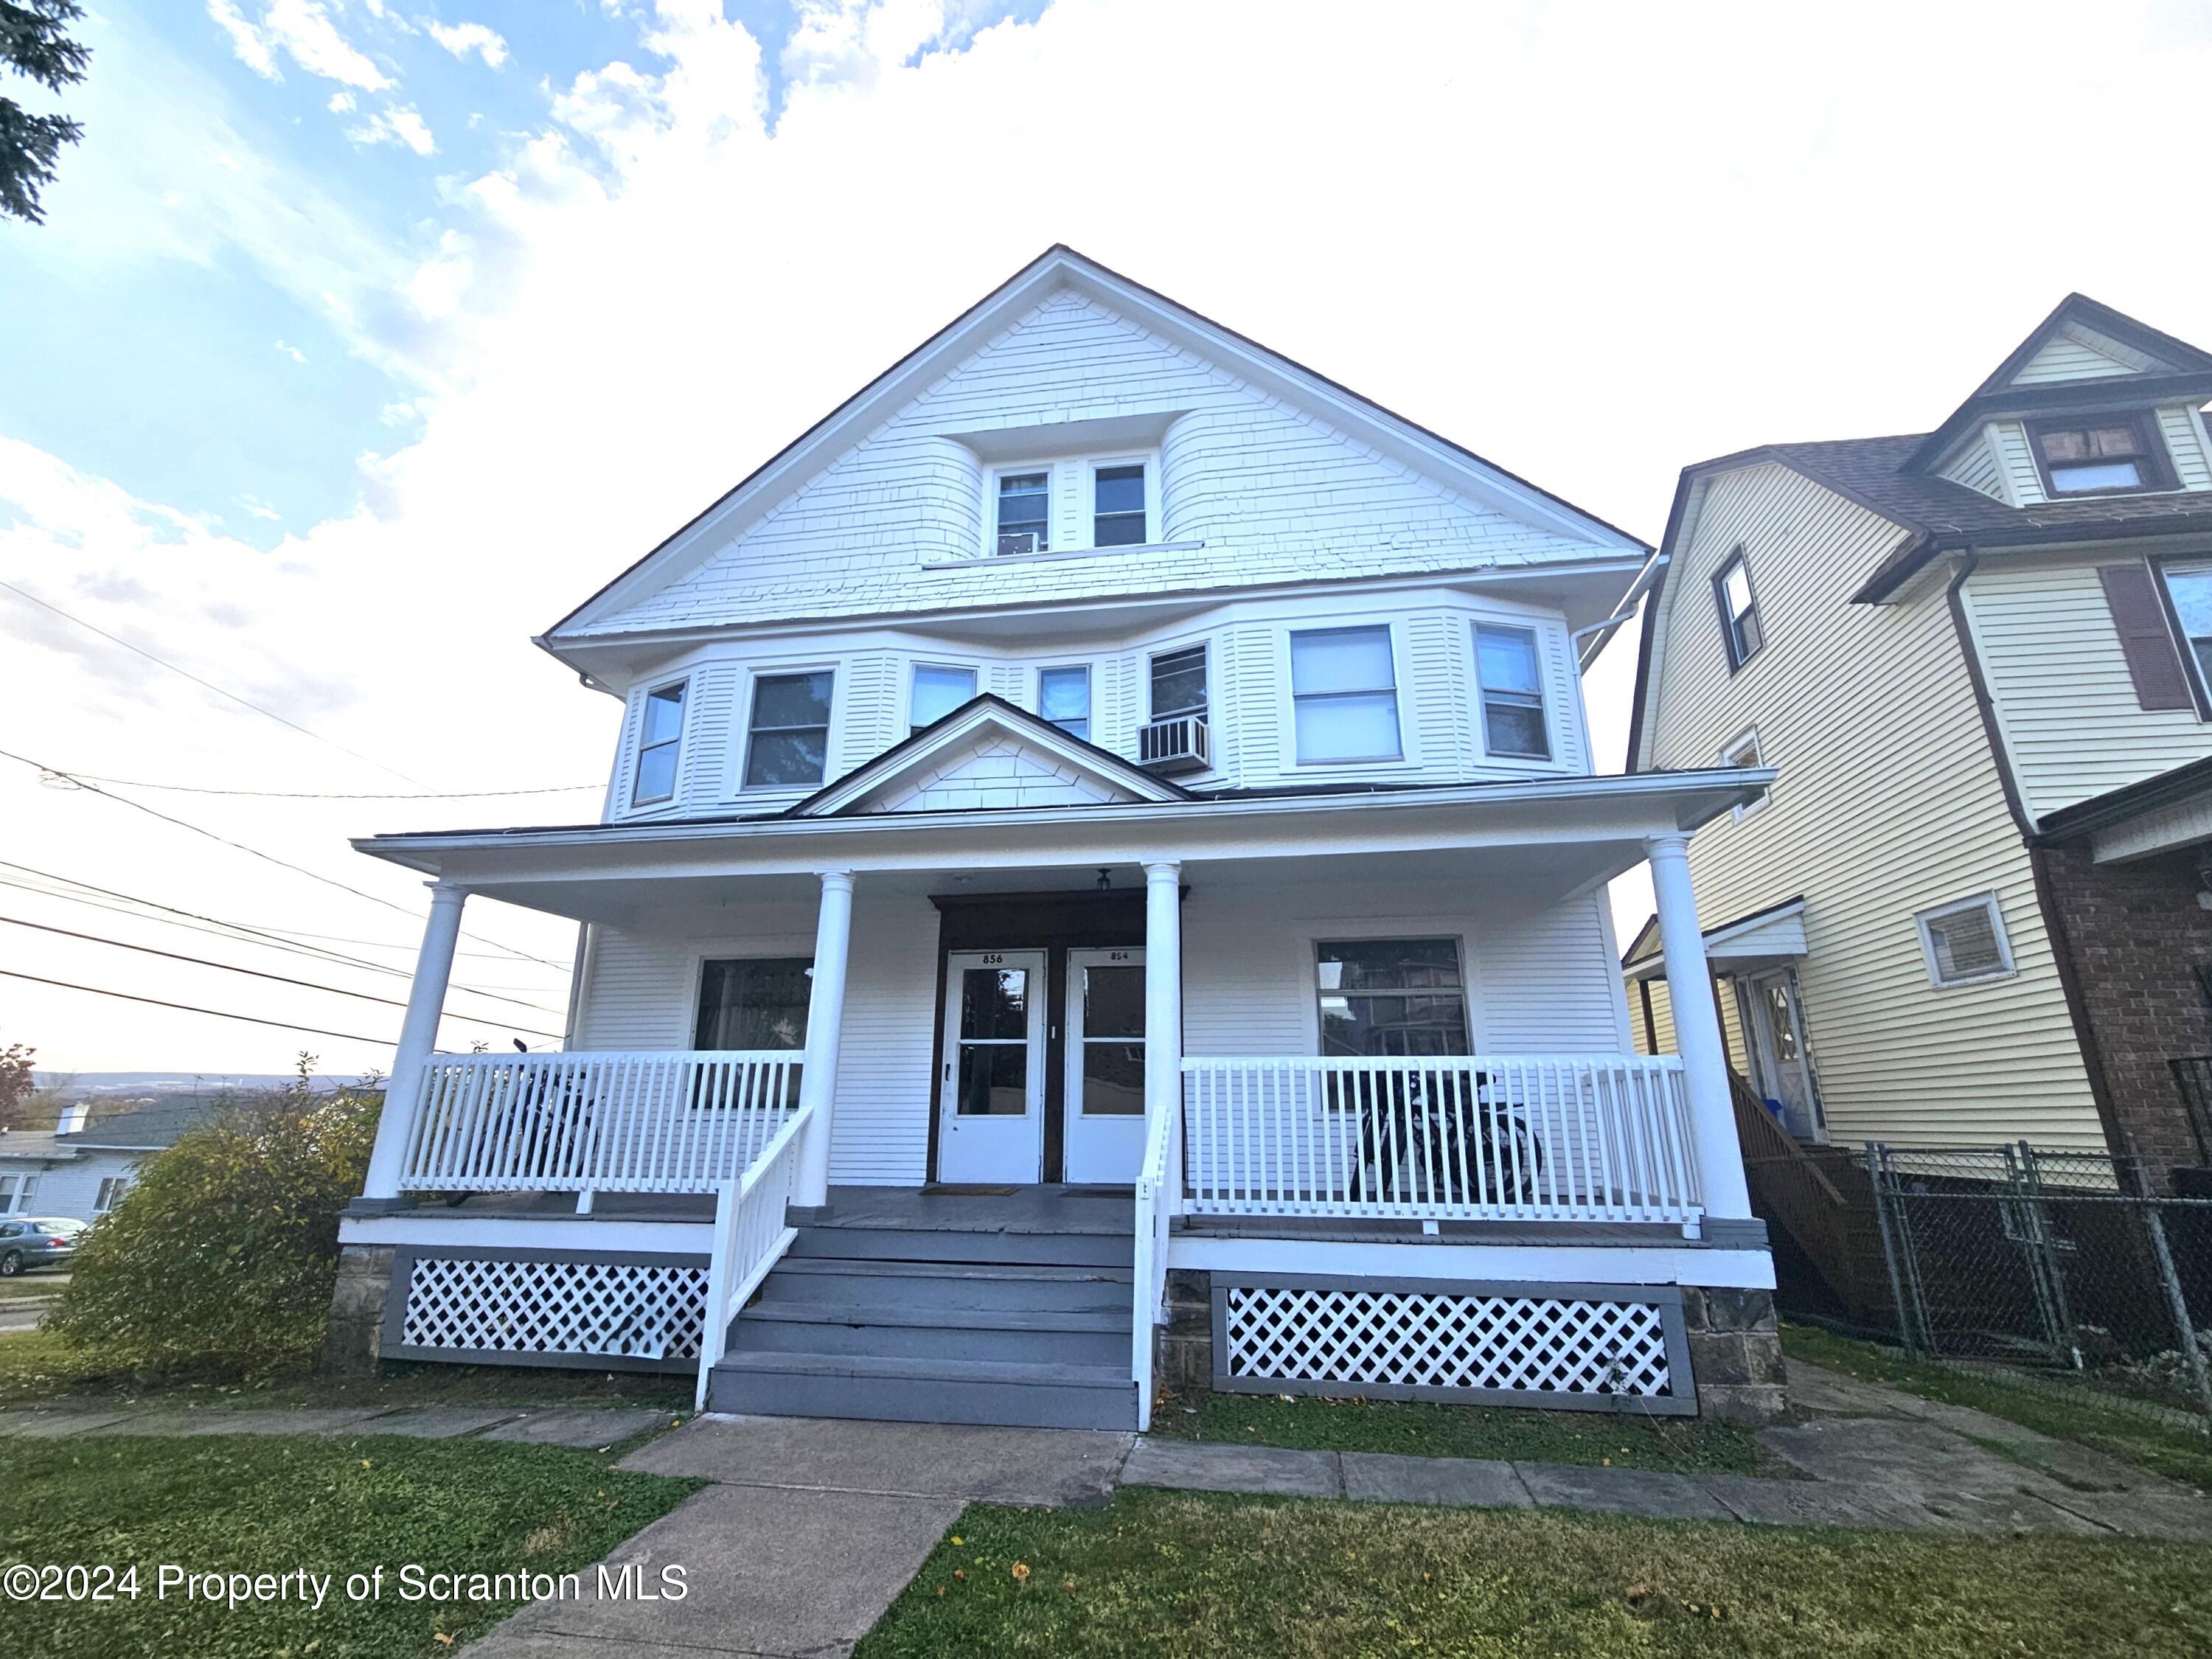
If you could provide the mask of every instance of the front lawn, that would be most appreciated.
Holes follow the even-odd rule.
[[[1756,1443],[1748,1431],[1709,1419],[1322,1398],[1211,1394],[1188,1403],[1170,1395],[1155,1407],[1151,1432],[1161,1437],[1316,1449],[1595,1465],[1662,1470],[1753,1472],[1759,1464]]]
[[[694,1380],[679,1375],[531,1367],[461,1366],[386,1361],[374,1376],[341,1380],[324,1379],[301,1370],[251,1382],[139,1373],[115,1367],[95,1352],[71,1347],[42,1331],[0,1334],[0,1407],[131,1404],[145,1407],[356,1406],[472,1405],[643,1407],[688,1413],[693,1402]]]
[[[0,1644],[9,1653],[137,1659],[137,1655],[438,1655],[490,1626],[522,1600],[404,1600],[398,1569],[410,1562],[442,1573],[579,1571],[687,1497],[700,1483],[617,1471],[596,1454],[483,1441],[424,1442],[396,1438],[137,1438],[107,1437],[0,1442],[0,1563],[137,1565],[139,1596],[102,1603],[30,1600],[9,1606]],[[199,1572],[336,1574],[319,1610],[295,1601],[228,1607],[155,1595],[158,1566],[167,1562]],[[383,1595],[356,1601],[344,1594],[345,1577],[385,1567]]]
[[[1545,1655],[1548,1659],[1911,1655],[1913,1659],[2134,1659],[2212,1652],[2212,1551],[2189,1546],[2039,1536],[1996,1540],[1633,1520],[1544,1512],[1436,1510],[1297,1500],[1245,1499],[1125,1489],[1103,1510],[1047,1511],[971,1506],[856,1652],[855,1659],[935,1659],[1027,1653],[1069,1659],[1129,1656],[1260,1655],[1333,1659],[1387,1655]]]
[[[2054,1437],[2073,1440],[2180,1481],[2212,1492],[2212,1436],[2122,1409],[2100,1407],[2093,1397],[2057,1398],[2050,1389],[2009,1384],[1985,1375],[1912,1361],[1873,1344],[1845,1339],[1815,1328],[1785,1324],[1781,1331],[1785,1358],[1808,1362],[1936,1401],[1972,1407]]]

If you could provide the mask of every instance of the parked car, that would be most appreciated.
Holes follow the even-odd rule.
[[[80,1220],[56,1218],[23,1218],[0,1221],[0,1278],[14,1276],[29,1268],[67,1263],[88,1224]]]

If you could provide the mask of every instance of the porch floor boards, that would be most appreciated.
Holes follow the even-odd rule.
[[[1127,1188],[1042,1184],[1014,1187],[1009,1191],[969,1188],[832,1186],[818,1224],[846,1228],[1025,1235],[1034,1234],[1133,1237],[1133,1193]]]

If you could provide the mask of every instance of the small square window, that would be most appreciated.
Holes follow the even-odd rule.
[[[684,702],[688,682],[680,682],[649,692],[643,707],[639,749],[631,799],[633,806],[664,801],[672,797],[676,785]]]
[[[996,509],[996,553],[1003,555],[1049,550],[1049,471],[1000,474]]]
[[[1493,757],[1549,760],[1551,757],[1535,634],[1528,629],[1478,625],[1475,633],[1486,752]]]
[[[1094,471],[1094,546],[1102,547],[1142,544],[1148,540],[1147,526],[1146,467],[1140,463],[1096,467]]]
[[[977,692],[977,674],[975,669],[918,664],[915,669],[910,708],[910,732],[918,732],[942,719],[975,698]]]
[[[1089,666],[1081,665],[1040,669],[1038,678],[1039,712],[1042,719],[1086,741],[1091,738],[1091,677]]]
[[[1744,548],[1738,546],[1714,577],[1714,588],[1731,672],[1740,668],[1763,647],[1763,630],[1747,569]]]
[[[1916,917],[1931,982],[1940,988],[2008,976],[2015,970],[1996,895],[1984,894],[1968,900],[1920,912]]]
[[[1721,766],[1731,768],[1756,768],[1764,765],[1759,735],[1755,729],[1747,732],[1722,747],[1718,757]],[[1740,822],[1760,811],[1766,803],[1766,796],[1763,794],[1753,801],[1731,808],[1731,821]]]

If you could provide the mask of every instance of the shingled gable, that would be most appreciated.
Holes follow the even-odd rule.
[[[1479,514],[1522,527],[1527,532],[1512,561],[1522,564],[1566,558],[1616,560],[1649,552],[1641,540],[1289,359],[1066,247],[1056,245],[855,394],[542,635],[537,642],[556,655],[622,635],[721,623],[633,612],[702,571],[766,522],[996,340],[1046,306],[1067,298],[1098,307],[1157,339],[1165,352],[1219,372],[1261,403],[1295,413],[1316,428],[1339,434],[1359,453]],[[773,603],[746,605],[748,624],[778,619]],[[974,443],[1003,434],[948,430],[939,436]],[[1489,554],[1467,560],[1468,568],[1485,568],[1498,561]]]
[[[811,817],[902,811],[951,811],[984,807],[1076,806],[1192,799],[1191,793],[993,695],[985,693],[787,810],[786,817]]]

